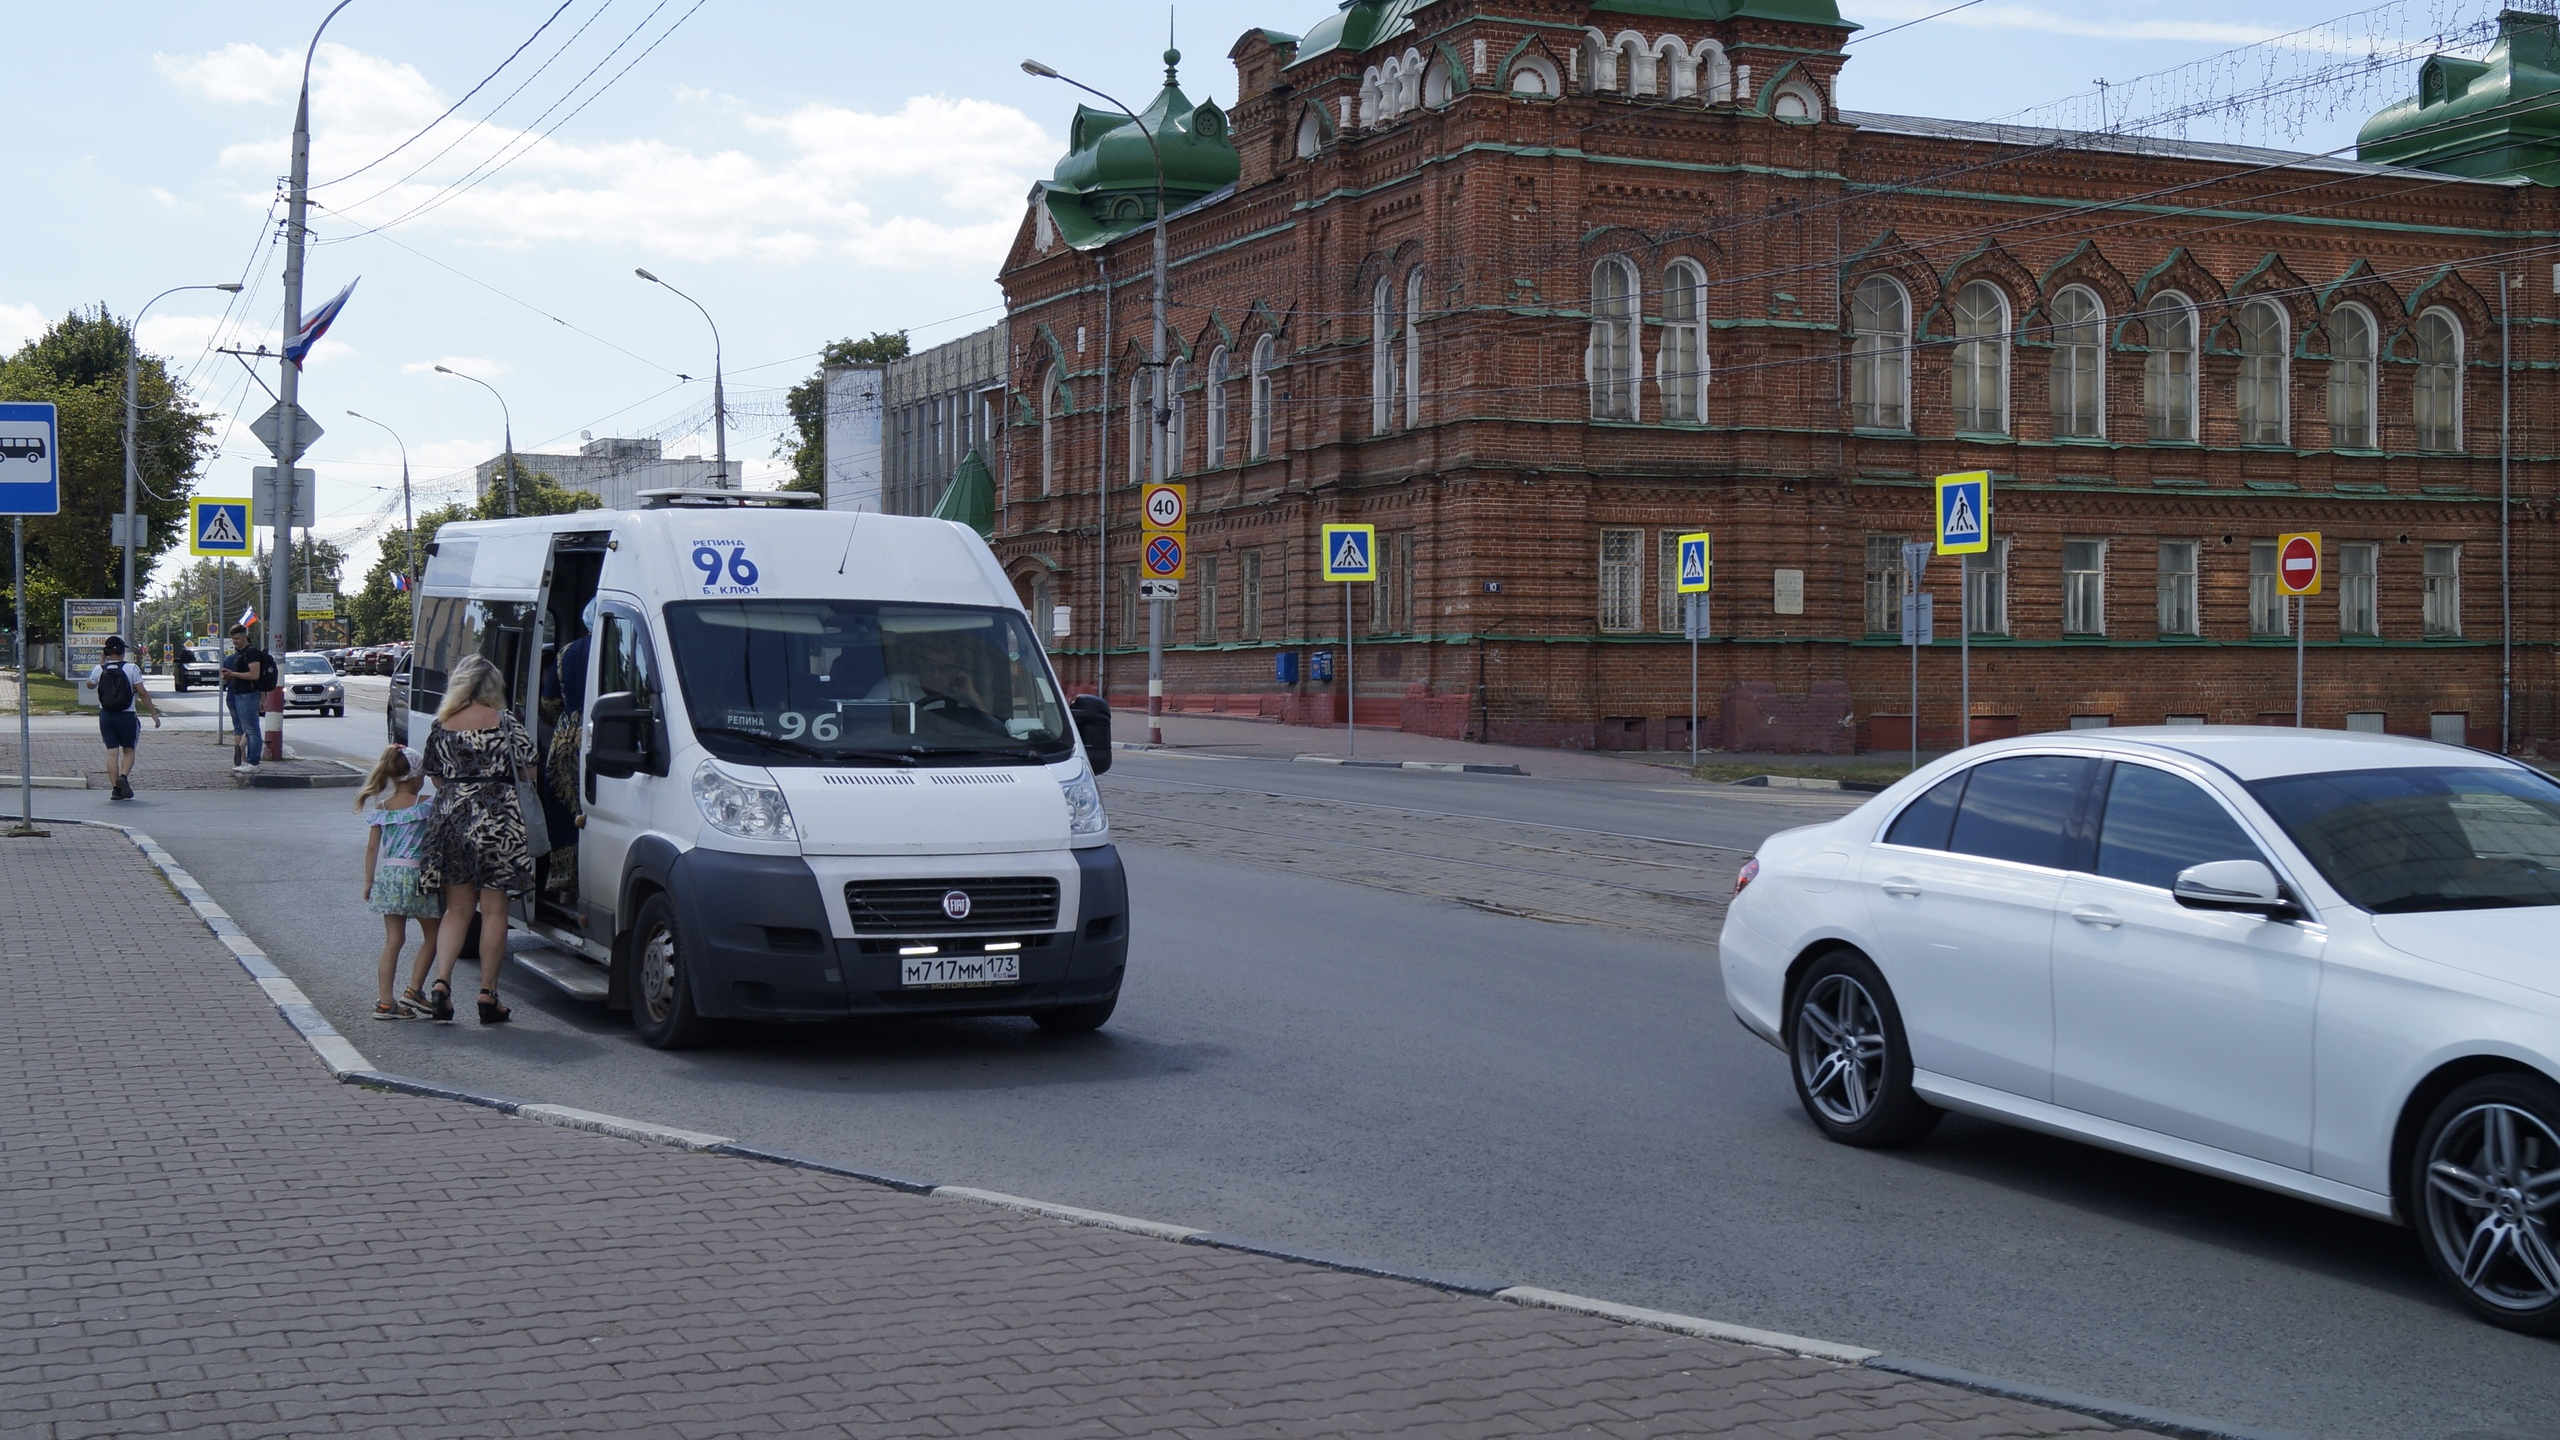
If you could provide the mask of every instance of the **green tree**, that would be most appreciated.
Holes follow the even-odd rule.
[[[121,594],[121,553],[110,544],[109,517],[123,511],[123,379],[129,328],[102,305],[70,313],[0,362],[0,400],[53,403],[57,407],[60,441],[61,513],[27,521],[28,630],[34,640],[54,639],[62,599],[107,597]],[[137,513],[147,522],[147,543],[137,557],[136,588],[147,585],[154,556],[184,540],[188,498],[213,448],[211,417],[194,406],[161,357],[145,355],[138,362]],[[12,603],[6,585],[0,585],[0,614]]]
[[[790,462],[793,472],[778,488],[823,494],[823,443],[825,412],[824,370],[841,365],[886,363],[910,354],[909,336],[903,332],[877,332],[863,340],[847,339],[829,343],[822,349],[819,371],[787,392],[787,406],[795,427],[778,439],[775,455]]]

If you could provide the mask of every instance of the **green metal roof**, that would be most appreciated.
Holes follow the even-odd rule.
[[[2484,59],[2476,61],[2448,55],[2432,56],[2420,69],[2419,94],[2387,108],[2367,121],[2358,135],[2359,160],[2483,178],[2520,178],[2547,185],[2560,185],[2560,18],[2510,9],[2499,15],[2500,35]]]
[[[1426,6],[1431,0],[1343,0],[1337,12],[1313,25],[1300,41],[1290,67],[1295,68],[1320,56],[1336,52],[1345,57],[1356,56],[1388,40],[1413,32],[1412,14]]]
[[[994,526],[994,488],[992,475],[981,452],[973,447],[964,457],[932,514],[934,518],[968,524],[984,538],[991,538]]]
[[[1836,0],[1594,0],[1593,11],[1707,21],[1717,21],[1746,17],[1830,27],[1846,31],[1863,28],[1842,20]]]
[[[1161,153],[1163,196],[1168,210],[1176,210],[1236,182],[1241,163],[1232,145],[1224,112],[1213,101],[1191,102],[1177,84],[1178,50],[1167,50],[1164,87],[1135,122],[1120,112],[1079,105],[1070,127],[1070,152],[1059,161],[1051,181],[1043,182],[1044,198],[1059,233],[1074,249],[1092,249],[1153,220],[1157,196],[1157,155]]]

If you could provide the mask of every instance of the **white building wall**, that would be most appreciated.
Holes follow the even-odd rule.
[[[880,512],[885,511],[883,479],[883,402],[886,385],[883,365],[869,364],[827,368],[824,372],[825,416],[823,430],[823,469],[826,509]]]

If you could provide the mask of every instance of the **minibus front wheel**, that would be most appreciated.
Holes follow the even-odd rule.
[[[636,1033],[648,1045],[665,1051],[698,1047],[706,1039],[707,1024],[697,1013],[692,996],[691,951],[679,928],[674,905],[668,895],[662,892],[650,895],[639,911],[633,942],[632,1017]]]

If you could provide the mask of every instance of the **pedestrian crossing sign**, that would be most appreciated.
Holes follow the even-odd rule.
[[[1936,554],[1944,555],[1987,553],[1990,542],[1990,473],[1982,471],[1940,475],[1936,481]]]
[[[194,555],[245,558],[252,555],[249,519],[250,501],[244,498],[197,498],[190,501],[190,553]]]
[[[1679,535],[1677,542],[1679,571],[1677,594],[1702,594],[1711,590],[1711,537],[1707,532]]]
[[[1373,582],[1375,578],[1375,526],[1364,524],[1327,524],[1322,527],[1324,550],[1323,578],[1327,581],[1352,582]]]

